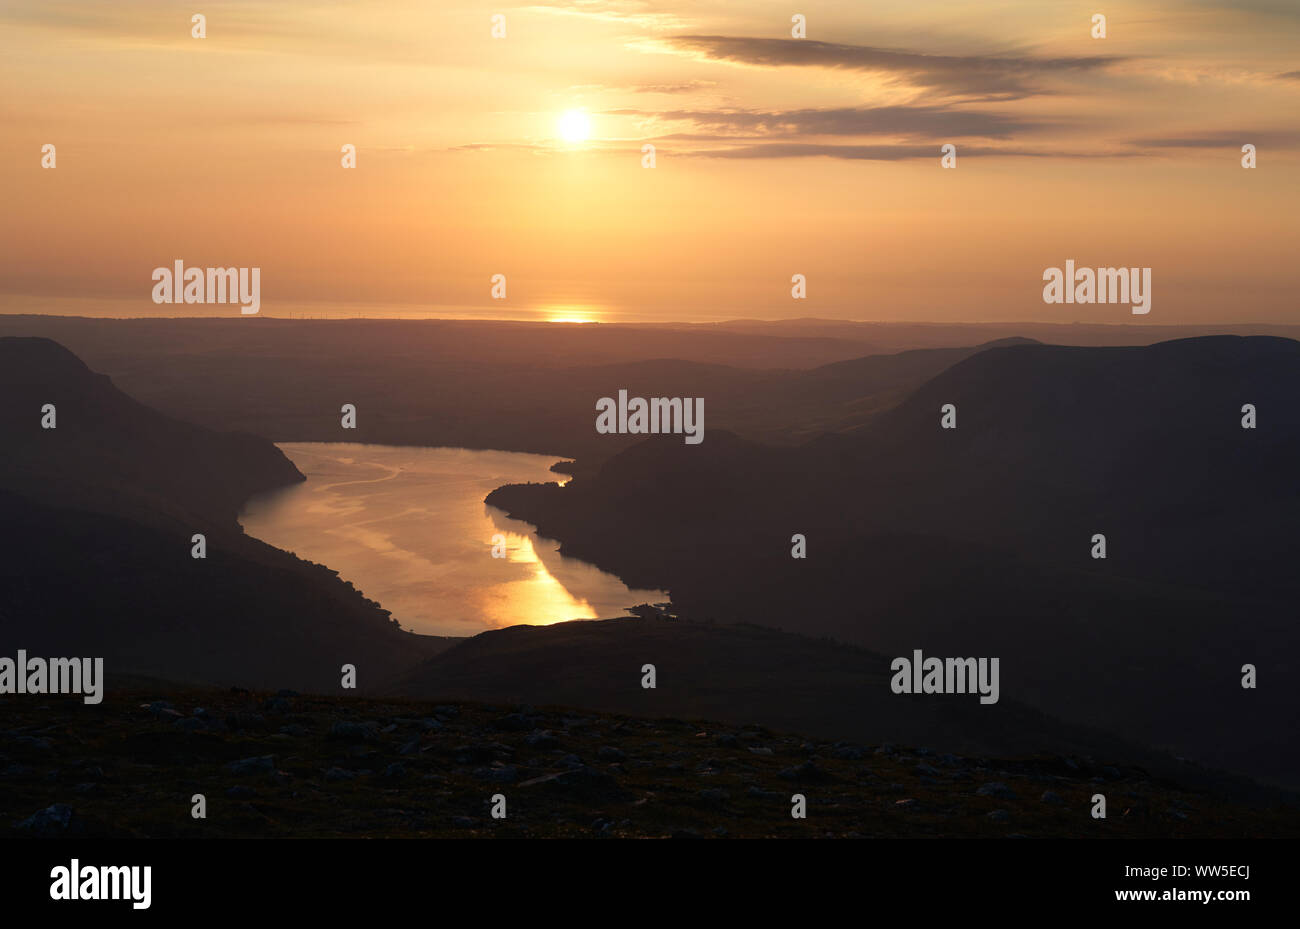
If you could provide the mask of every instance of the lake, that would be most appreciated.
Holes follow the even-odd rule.
[[[386,609],[405,628],[424,634],[471,636],[486,629],[519,624],[543,625],[576,619],[611,618],[624,615],[627,606],[668,600],[663,591],[629,589],[616,577],[579,560],[559,555],[557,542],[540,538],[529,524],[509,518],[483,501],[488,493],[502,484],[567,480],[548,469],[561,458],[541,455],[453,448],[425,448],[346,443],[285,443],[278,446],[308,479],[305,483],[253,497],[238,517],[247,534],[332,569]],[[505,536],[505,557],[493,557],[493,536]]]

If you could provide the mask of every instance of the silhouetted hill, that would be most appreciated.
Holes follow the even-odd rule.
[[[1300,512],[1300,494],[1293,476],[1300,457],[1300,342],[1266,337],[1209,337],[1134,348],[1091,349],[1056,346],[1024,346],[990,350],[952,366],[872,424],[846,439],[841,477],[868,483],[863,502],[875,524],[999,543],[1065,564],[1078,564],[1094,532],[1107,534],[1109,555],[1103,567],[1123,574],[1233,590],[1292,594],[1300,590],[1286,545],[1277,545]],[[951,431],[938,429],[939,409],[945,402],[957,405],[959,427]],[[926,492],[903,497],[892,492],[902,482],[924,482]],[[1241,428],[1244,404],[1257,408],[1258,429]]]
[[[277,441],[342,441],[505,449],[582,457],[581,470],[637,442],[636,436],[600,436],[594,429],[596,400],[625,388],[634,396],[704,396],[707,425],[766,442],[793,444],[825,431],[857,427],[948,366],[978,350],[979,332],[972,329],[969,345],[870,356],[875,343],[807,334],[754,335],[714,329],[431,320],[132,319],[115,320],[50,317],[0,317],[0,332],[55,337],[143,403],[211,429],[247,431]],[[357,429],[342,430],[339,409],[344,402],[357,406]]]
[[[241,503],[253,494],[304,479],[295,466],[272,444],[249,434],[220,434],[159,414],[115,389],[107,376],[93,373],[77,357],[49,339],[0,338],[0,389],[7,400],[0,408],[0,433],[5,437],[5,454],[0,460],[0,486],[67,506],[75,504],[139,518],[154,512],[179,518],[194,517],[231,527]],[[54,405],[55,429],[42,428],[44,405]]]
[[[655,439],[613,457],[596,473],[565,486],[502,487],[488,501],[562,542],[562,552],[594,562],[637,586],[668,588],[678,610],[691,617],[759,623],[816,635],[829,634],[890,654],[985,655],[1003,658],[1008,694],[1057,715],[1222,765],[1295,782],[1297,747],[1276,742],[1297,707],[1291,536],[1300,508],[1292,476],[1300,465],[1300,413],[1287,406],[1300,390],[1300,345],[1287,339],[1223,337],[1180,341],[1142,348],[998,347],[962,360],[858,432],[821,438],[798,448],[770,449],[710,430],[699,447]],[[1245,663],[1266,667],[1271,686],[1244,691],[1238,682]],[[940,406],[957,405],[958,429],[940,430]],[[1240,428],[1243,403],[1257,405],[1259,429]],[[790,558],[792,534],[807,535],[808,559]],[[1092,535],[1107,536],[1108,558],[1091,558]]]
[[[43,339],[0,339],[0,428],[5,450],[0,463],[0,523],[3,527],[3,556],[0,560],[0,654],[12,655],[20,647],[35,655],[104,657],[107,671],[144,673],[177,680],[332,690],[338,687],[343,663],[356,665],[360,687],[371,688],[443,643],[400,631],[381,608],[328,570],[244,536],[235,517],[247,495],[304,478],[271,443],[253,436],[220,434],[162,416],[125,396],[63,348]],[[191,558],[191,536],[206,536],[207,558]],[[55,404],[56,428],[43,430],[41,407]]]
[[[448,698],[503,703],[556,704],[649,717],[706,717],[737,725],[762,725],[830,739],[878,743],[908,742],[939,752],[1008,756],[1050,753],[1116,758],[1191,782],[1241,789],[1231,779],[1179,763],[1172,758],[1085,726],[1068,724],[1006,697],[993,704],[981,704],[977,695],[898,695],[890,690],[890,657],[824,638],[816,639],[753,625],[700,623],[682,620],[618,619],[603,621],[577,621],[542,627],[518,626],[485,632],[460,642],[418,666],[395,686],[394,693],[409,697]],[[656,688],[640,686],[645,664],[656,667]]]

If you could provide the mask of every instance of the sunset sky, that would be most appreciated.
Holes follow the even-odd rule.
[[[715,320],[735,317],[1126,322],[1298,322],[1300,216],[1300,3],[1295,0],[983,0],[768,2],[590,0],[518,6],[465,2],[212,2],[8,0],[0,7],[0,165],[5,209],[0,256],[0,311],[129,315],[240,314],[237,306],[158,307],[150,301],[152,269],[182,259],[187,265],[261,267],[262,314],[406,315],[609,320]],[[1148,266],[1154,270],[1151,315],[1133,318],[1127,306],[1044,305],[1041,273],[1069,259],[1082,265]],[[807,275],[808,299],[792,300],[790,276]],[[1241,145],[1258,146],[1258,169],[1241,168]],[[957,169],[940,168],[942,144],[957,145]],[[507,300],[490,299],[491,276],[508,278]],[[41,145],[57,146],[57,169],[41,169]],[[1091,16],[1107,15],[1107,38],[1091,38]],[[344,143],[357,146],[357,169],[340,167]],[[192,14],[206,15],[207,38],[191,38]],[[807,17],[807,39],[791,38],[793,14]],[[657,167],[642,168],[642,144],[657,147]],[[505,16],[506,37],[492,38],[492,14]]]

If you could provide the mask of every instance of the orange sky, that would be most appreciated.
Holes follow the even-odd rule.
[[[238,306],[159,307],[150,302],[152,268],[173,264],[261,267],[262,311],[399,315],[708,320],[733,317],[1128,322],[1300,322],[1296,301],[1300,204],[1300,4],[1289,0],[1134,0],[1124,3],[830,1],[817,4],[574,0],[516,7],[464,2],[209,2],[8,0],[0,10],[0,177],[4,177],[0,311],[239,315]],[[1126,306],[1048,306],[1041,301],[1043,268],[1075,263],[1153,268],[1152,313],[1133,318]],[[575,144],[558,136],[563,113],[585,112],[591,138]],[[808,299],[791,300],[790,276],[807,275]],[[490,277],[507,275],[507,300],[490,300]],[[1240,146],[1257,144],[1259,168],[1242,169]],[[957,145],[958,168],[940,168],[940,146]],[[792,13],[807,15],[807,39],[790,38]],[[1108,15],[1106,39],[1090,37],[1092,13]],[[207,38],[191,38],[191,13],[207,16]],[[41,145],[57,146],[57,169],[41,169]],[[342,144],[357,146],[358,168],[340,167]],[[642,168],[641,145],[656,145],[657,167]],[[491,37],[493,13],[505,15],[506,38]]]

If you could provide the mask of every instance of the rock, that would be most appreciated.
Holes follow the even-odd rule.
[[[996,809],[986,814],[986,818],[995,822],[1005,822],[1011,819],[1009,812],[1003,809]]]
[[[914,771],[919,775],[931,777],[936,777],[941,776],[941,772],[933,766],[926,763],[920,763],[915,766]]]
[[[444,728],[443,723],[436,719],[432,718],[426,718],[420,721],[421,727],[426,731],[439,731]]]
[[[740,743],[739,739],[735,735],[729,734],[722,734],[715,738],[715,745],[726,747],[738,747]]]
[[[1048,790],[1044,791],[1040,799],[1044,803],[1054,805],[1063,805],[1064,801],[1059,795],[1052,791]]]
[[[252,797],[257,793],[254,789],[250,787],[242,785],[236,785],[227,789],[226,796],[232,799],[247,799]]]
[[[606,771],[584,766],[530,779],[521,783],[519,787],[540,787],[560,790],[590,799],[609,800],[630,800],[632,795],[621,787],[615,777]]]
[[[298,724],[288,724],[280,728],[278,733],[295,738],[304,736],[308,733],[304,727]]]
[[[299,692],[289,689],[281,689],[276,692],[275,696],[282,698],[293,698],[301,696]]]
[[[246,758],[229,763],[226,767],[229,772],[236,775],[243,775],[267,773],[268,774],[274,772],[275,768],[273,755]]]
[[[493,741],[489,741],[460,746],[456,749],[454,757],[458,763],[481,763],[495,761],[500,757],[507,758],[513,755],[513,751],[509,746]]]
[[[434,707],[434,712],[435,716],[447,718],[454,717],[458,717],[460,714],[458,706],[452,705],[439,705]]]
[[[986,796],[1005,799],[1014,799],[1017,797],[1016,793],[1005,784],[1001,782],[990,782],[983,785],[977,789],[976,794],[982,796]]]
[[[411,739],[403,744],[397,752],[401,755],[409,755],[418,753],[420,749],[420,743],[419,739]]]
[[[345,769],[334,767],[326,771],[324,776],[326,781],[335,782],[353,780],[356,776],[354,773]]]
[[[85,776],[101,782],[106,779],[105,773],[102,767],[98,765],[94,765],[84,761],[77,765],[82,771]]]
[[[518,768],[513,765],[496,765],[489,767],[476,769],[473,774],[477,779],[492,783],[514,783],[518,781],[519,773]]]
[[[785,769],[779,772],[779,776],[788,780],[803,781],[815,781],[828,780],[832,778],[811,760],[797,766]]]
[[[548,750],[556,748],[560,745],[559,739],[547,729],[536,729],[524,737],[524,742],[531,747],[540,750]]]
[[[265,718],[259,714],[238,712],[233,714],[228,714],[225,721],[227,728],[232,731],[251,730],[266,730]]]
[[[344,721],[338,721],[333,724],[328,734],[329,739],[352,741],[374,741],[378,739],[378,729],[373,723],[363,723]]]
[[[702,789],[698,793],[699,798],[709,803],[719,805],[729,801],[729,793],[725,790],[717,788]]]
[[[399,762],[395,762],[387,765],[383,772],[383,777],[390,779],[400,779],[405,777],[407,773],[405,765]]]
[[[747,795],[767,800],[774,800],[778,799],[782,796],[779,792],[766,790],[757,786],[749,786],[746,791]]]
[[[773,750],[769,747],[762,746],[758,747],[749,747],[749,752],[759,755],[769,756],[773,755]]]
[[[477,821],[472,818],[464,816],[455,816],[451,821],[454,826],[465,828],[472,828],[477,825]]]
[[[26,819],[16,824],[16,829],[38,837],[54,837],[63,835],[70,831],[74,811],[71,806],[61,803],[56,803],[35,813]]]
[[[613,746],[603,746],[598,749],[597,758],[604,761],[621,761],[626,760],[626,754],[621,750]]]
[[[512,713],[494,720],[491,724],[493,728],[502,731],[523,731],[530,730],[532,726],[528,719],[521,714],[517,713]]]
[[[47,738],[42,738],[26,735],[21,735],[12,739],[11,744],[15,746],[21,746],[43,752],[53,751],[53,744],[51,740]]]
[[[918,800],[914,798],[906,798],[895,801],[894,805],[895,809],[906,811],[913,811],[919,808],[920,804]]]

